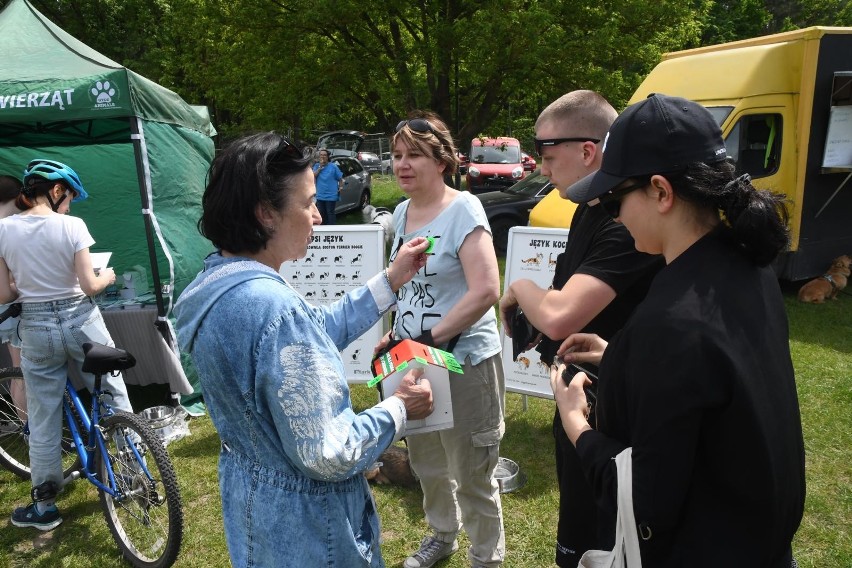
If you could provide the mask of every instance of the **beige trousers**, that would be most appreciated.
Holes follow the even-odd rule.
[[[499,353],[474,366],[467,359],[463,365],[464,375],[450,373],[450,386],[455,427],[445,430],[410,436],[407,440],[412,468],[419,477],[424,496],[423,504],[427,522],[439,540],[452,542],[463,525],[471,543],[468,553],[472,566],[481,567],[501,566],[505,555],[505,543],[501,502],[498,484],[494,474],[499,455],[499,443],[504,431],[505,382]]]

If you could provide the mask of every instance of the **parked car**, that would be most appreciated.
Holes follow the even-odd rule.
[[[521,161],[521,150],[519,140],[509,137],[499,137],[495,138],[474,138],[471,143],[470,160],[467,169],[466,178],[468,190],[472,193],[476,193],[507,188],[524,178],[526,174]]]
[[[354,210],[361,210],[370,204],[372,185],[371,173],[366,171],[360,162],[353,157],[337,156],[330,160],[337,164],[343,174],[343,187],[334,212],[339,214]]]
[[[507,251],[509,230],[515,226],[527,226],[531,209],[549,193],[554,187],[549,179],[541,174],[539,169],[528,175],[522,180],[510,187],[502,190],[476,194],[484,207],[491,229],[495,250],[499,256],[504,256]]]
[[[368,172],[381,173],[381,160],[377,154],[369,152],[358,151],[356,157],[356,158]]]
[[[360,132],[351,130],[340,130],[326,133],[320,136],[317,143],[317,149],[324,148],[328,150],[330,157],[343,156],[357,158],[358,151],[364,140],[364,134]]]
[[[386,152],[382,154],[381,167],[381,173],[387,175],[393,173],[393,160],[391,152]]]
[[[530,172],[536,170],[537,166],[537,162],[533,157],[523,151],[521,155],[522,157],[522,164],[525,171]]]

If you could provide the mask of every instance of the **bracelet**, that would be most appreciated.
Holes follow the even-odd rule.
[[[395,293],[389,277],[388,269],[386,268],[384,269],[383,270],[383,274],[389,288],[391,289],[392,293]]]

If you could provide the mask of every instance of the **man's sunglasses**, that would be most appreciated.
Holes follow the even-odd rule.
[[[596,144],[600,142],[601,139],[589,137],[571,137],[567,138],[541,139],[534,138],[534,144],[536,153],[541,157],[542,148],[554,146],[568,142],[591,142]]]
[[[597,200],[602,208],[611,218],[616,219],[620,214],[620,204],[624,196],[635,190],[648,186],[650,181],[646,180],[630,185],[615,189],[601,196]],[[594,205],[594,201],[589,203]]]
[[[427,120],[419,118],[403,120],[396,125],[395,133],[397,133],[406,125],[413,131],[423,133],[429,132],[434,134],[434,131],[431,125]]]

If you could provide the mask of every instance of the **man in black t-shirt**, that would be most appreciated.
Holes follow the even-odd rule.
[[[510,322],[517,308],[521,308],[532,325],[543,333],[538,348],[543,363],[551,364],[561,342],[570,334],[578,332],[596,333],[607,340],[622,327],[635,306],[643,299],[653,277],[663,264],[663,258],[636,252],[632,237],[622,225],[613,221],[601,208],[580,204],[572,217],[566,251],[558,256],[552,287],[546,291],[528,279],[517,280],[507,287],[500,301],[501,319],[507,334],[511,336]],[[603,97],[592,91],[581,90],[567,93],[549,105],[537,118],[535,146],[541,158],[541,174],[549,177],[564,199],[568,187],[599,168],[607,131],[618,114]],[[581,470],[575,449],[566,436],[557,410],[554,422],[557,476],[560,488],[560,509],[556,548],[556,564],[561,567],[575,567],[584,551],[605,546],[598,540],[595,497]]]

